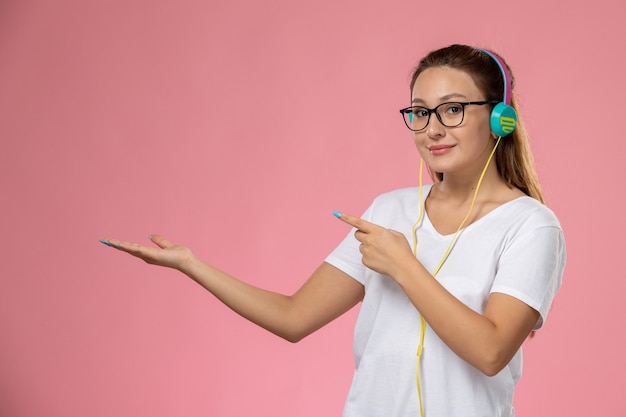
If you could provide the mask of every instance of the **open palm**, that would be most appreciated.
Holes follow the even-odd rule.
[[[180,270],[192,260],[193,254],[189,248],[180,245],[176,245],[159,235],[151,235],[150,240],[158,247],[140,245],[136,243],[126,242],[115,239],[109,239],[101,240],[102,243],[106,245],[128,253],[150,264],[173,268]]]

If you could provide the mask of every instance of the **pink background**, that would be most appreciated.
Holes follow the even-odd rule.
[[[334,1],[301,2],[284,0],[215,2],[159,0],[1,0],[0,9],[0,177],[3,203],[0,220],[0,417],[221,416],[339,416],[352,374],[351,339],[356,310],[294,346],[240,319],[183,275],[146,265],[103,246],[97,240],[109,236],[144,242],[152,232],[191,246],[198,255],[249,282],[281,292],[293,292],[349,230],[330,214],[335,209],[359,214],[379,192],[417,184],[418,155],[397,111],[409,103],[409,71],[425,52],[457,41],[497,49],[508,59],[517,77],[517,89],[548,201],[561,220],[568,242],[568,261],[563,286],[544,330],[525,344],[525,373],[515,401],[519,416],[625,416],[626,359],[623,353],[626,280],[623,268],[624,199],[625,29],[623,0],[551,2],[459,1]]]

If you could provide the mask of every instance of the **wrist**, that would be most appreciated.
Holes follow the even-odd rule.
[[[190,252],[187,258],[183,259],[180,264],[176,266],[176,269],[185,274],[188,275],[194,274],[194,272],[198,271],[201,262],[194,254]]]
[[[414,284],[420,273],[420,270],[425,270],[421,264],[415,257],[411,256],[412,257],[408,258],[397,264],[396,271],[392,277],[397,283],[401,288],[406,288],[407,285]]]

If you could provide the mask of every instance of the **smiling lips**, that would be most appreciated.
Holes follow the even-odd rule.
[[[431,154],[434,155],[442,155],[449,152],[455,145],[447,145],[439,144],[437,145],[432,145],[427,147]]]

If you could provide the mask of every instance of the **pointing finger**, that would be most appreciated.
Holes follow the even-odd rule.
[[[333,214],[338,218],[348,224],[356,228],[365,233],[370,233],[380,228],[380,226],[374,224],[362,219],[358,217],[353,216],[346,213],[335,211]]]

